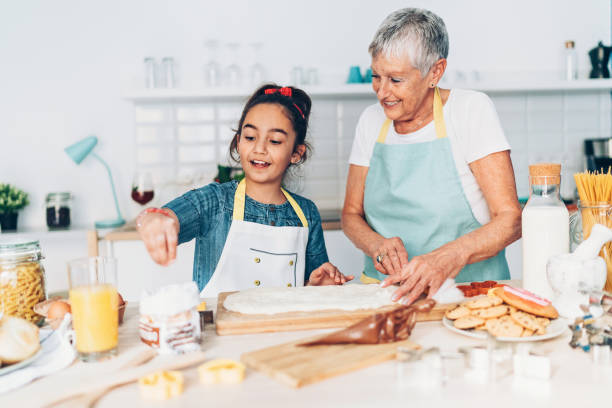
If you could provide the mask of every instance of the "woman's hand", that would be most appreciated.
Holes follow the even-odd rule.
[[[175,260],[178,242],[178,234],[180,226],[178,219],[172,211],[165,209],[168,215],[160,213],[141,213],[137,219],[137,229],[144,243],[147,250],[154,261],[161,265],[166,266]]]
[[[392,300],[408,305],[417,300],[422,293],[428,291],[428,298],[431,298],[439,289],[447,278],[456,276],[465,265],[463,257],[451,248],[447,247],[442,247],[427,254],[416,256],[402,268],[399,274],[391,275],[382,282],[382,287],[386,287],[399,282],[401,286],[392,294]]]
[[[346,276],[341,273],[334,265],[329,262],[326,262],[316,269],[312,271],[307,285],[315,286],[330,285],[341,285],[349,281],[355,279],[353,275]]]
[[[373,245],[374,250],[370,250],[370,255],[373,260],[375,269],[381,273],[387,275],[398,275],[402,272],[403,267],[407,265],[409,261],[407,252],[402,241],[399,237],[395,237],[391,238],[382,238]]]

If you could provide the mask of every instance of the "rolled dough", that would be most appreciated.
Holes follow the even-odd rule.
[[[351,311],[365,309],[373,309],[394,304],[391,300],[391,295],[398,288],[394,286],[383,288],[376,284],[349,284],[336,286],[310,286],[286,288],[256,288],[248,289],[229,295],[224,302],[224,307],[231,311],[246,314],[272,314],[301,311],[338,310]]]

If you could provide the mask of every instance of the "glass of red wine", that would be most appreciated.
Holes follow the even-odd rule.
[[[152,177],[150,172],[143,171],[139,171],[135,173],[132,185],[131,193],[131,197],[133,200],[141,205],[145,205],[153,199],[154,195],[154,191]]]

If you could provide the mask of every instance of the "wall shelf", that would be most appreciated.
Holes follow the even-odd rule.
[[[68,239],[84,237],[88,230],[87,226],[72,226],[68,229],[50,230],[45,227],[20,228],[16,231],[3,231],[0,233],[0,237],[10,240],[11,239],[31,238],[40,239],[44,239],[48,238],[55,239]],[[94,229],[93,225],[88,229]]]
[[[612,90],[612,79],[583,79],[572,81],[549,79],[535,79],[531,81],[518,81],[514,80],[498,81],[472,81],[442,82],[440,86],[448,88],[455,88],[472,89],[490,93],[499,92],[569,92],[595,90]],[[124,92],[124,99],[139,103],[146,102],[159,102],[209,100],[232,100],[248,98],[250,89],[240,88],[219,87],[215,88],[133,89]],[[342,84],[330,86],[304,86],[304,90],[312,97],[334,99],[340,97],[348,99],[352,98],[375,97],[370,84]]]

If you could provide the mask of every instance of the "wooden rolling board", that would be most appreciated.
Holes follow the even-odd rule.
[[[326,310],[315,312],[290,312],[271,315],[250,315],[229,311],[223,305],[225,298],[233,292],[223,292],[219,294],[216,317],[216,331],[218,335],[224,335],[303,330],[326,328],[340,328],[349,326],[354,323],[377,312],[382,312],[394,309],[396,305],[387,306],[377,309],[367,309],[355,311],[331,310]],[[446,310],[456,304],[437,304],[429,313],[419,313],[416,321],[425,321],[442,320]]]
[[[295,388],[314,383],[335,376],[360,369],[395,358],[397,347],[401,346],[417,350],[420,346],[408,340],[394,343],[371,345],[348,344],[344,345],[323,345],[307,347],[300,347],[296,345],[315,338],[308,338],[246,353],[241,356],[241,361],[251,368],[260,371],[273,378],[285,384]]]

